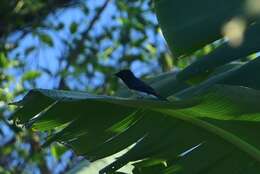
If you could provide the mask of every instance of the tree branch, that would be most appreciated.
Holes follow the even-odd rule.
[[[98,10],[95,15],[91,20],[88,27],[86,29],[82,34],[82,38],[80,40],[76,40],[75,43],[76,46],[74,47],[70,47],[68,51],[69,54],[67,58],[67,63],[65,69],[67,69],[70,65],[74,58],[77,58],[80,52],[79,51],[83,46],[84,48],[84,41],[89,37],[89,33],[93,28],[96,23],[99,19],[106,8],[110,0],[105,0],[105,1],[102,5]],[[64,84],[64,78],[62,77],[59,84],[58,88],[61,89],[63,88]]]

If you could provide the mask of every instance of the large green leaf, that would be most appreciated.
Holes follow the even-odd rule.
[[[30,101],[25,96],[24,107],[17,112],[13,118],[18,118],[24,121],[21,123],[32,122],[35,129],[48,130],[66,124],[65,128],[58,129],[57,133],[49,137],[48,143],[55,141],[61,142],[68,146],[73,148],[77,154],[86,156],[89,160],[94,161],[111,155],[133,145],[133,146],[127,153],[120,157],[113,163],[102,170],[101,173],[108,173],[117,169],[123,166],[129,162],[144,159],[150,160],[159,159],[163,160],[167,164],[162,171],[165,173],[186,173],[206,171],[225,173],[224,166],[230,164],[228,161],[236,160],[236,164],[229,167],[228,173],[242,173],[248,170],[252,173],[258,173],[260,164],[260,140],[251,132],[255,132],[260,128],[259,119],[259,110],[257,106],[260,99],[260,91],[242,87],[217,85],[219,86],[214,86],[192,99],[179,100],[170,102],[164,102],[149,100],[124,99],[116,97],[98,96],[94,96],[80,92],[74,92],[43,90],[34,90],[29,93]],[[23,112],[29,105],[29,103],[34,102],[39,97],[44,101],[57,102],[47,109],[37,117],[33,119],[34,113]],[[188,153],[187,150],[198,146]],[[238,97],[243,98],[243,100],[238,100]],[[255,171],[250,171],[252,166],[256,166],[251,169]],[[50,104],[45,102],[47,106]],[[39,108],[38,112],[42,112]],[[160,143],[155,145],[155,142]],[[37,98],[33,99],[35,95]]]
[[[245,15],[245,0],[231,0],[227,1],[223,0],[204,0],[196,1],[194,0],[190,1],[184,0],[180,1],[176,0],[155,0],[155,7],[157,16],[164,35],[166,40],[174,55],[179,56],[185,54],[189,54],[199,49],[205,45],[214,41],[221,37],[221,29],[225,23],[233,17]]]
[[[250,61],[242,66],[238,66],[232,67],[231,65],[231,69],[225,71],[221,73],[217,73],[206,80],[197,85],[192,86],[183,90],[176,94],[177,97],[184,98],[190,97],[195,95],[199,95],[211,87],[216,84],[225,84],[232,85],[243,86],[255,89],[260,89],[260,80],[256,74],[259,73],[260,63],[260,58],[257,58],[251,61]]]
[[[190,1],[164,0],[155,0],[155,7],[157,16],[164,35],[167,42],[170,48],[174,55],[178,57],[182,55],[190,54],[195,51],[212,42],[217,40],[222,37],[221,32],[226,22],[234,18],[239,17],[245,20],[249,24],[256,21],[257,19],[249,13],[250,7],[248,8],[249,1],[241,0],[232,0],[228,1],[222,0],[212,0]],[[251,31],[246,32],[251,34]],[[252,38],[255,40],[258,38]]]
[[[259,51],[260,47],[259,48],[260,41],[259,37],[258,37],[260,29],[260,24],[255,24],[249,28],[245,34],[243,43],[237,47],[233,47],[227,43],[223,44],[210,53],[204,57],[199,59],[192,64],[187,67],[177,75],[178,79],[183,81],[191,79],[204,73],[212,72],[215,68],[222,65],[238,59],[244,58],[251,54],[256,52]]]

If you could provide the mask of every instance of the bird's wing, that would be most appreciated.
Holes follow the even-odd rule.
[[[136,88],[140,91],[145,92],[149,94],[154,94],[152,95],[156,94],[156,91],[150,86],[141,80],[137,83],[134,84],[136,84]]]

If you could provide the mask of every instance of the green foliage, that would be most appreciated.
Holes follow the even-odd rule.
[[[41,75],[41,73],[37,71],[29,71],[24,74],[23,75],[21,80],[24,82],[25,81],[33,80],[37,78]]]
[[[67,38],[63,40],[68,48],[65,67],[58,70],[57,75],[61,76],[58,89],[70,89],[68,81],[72,77],[81,82],[81,75],[85,73],[89,80],[95,79],[95,73],[99,72],[105,74],[105,79],[101,87],[85,87],[90,91],[115,95],[100,95],[84,92],[61,90],[34,89],[29,91],[21,101],[13,103],[19,107],[12,115],[10,119],[15,123],[13,127],[21,125],[49,135],[46,139],[28,132],[30,139],[29,143],[33,148],[33,159],[39,164],[42,172],[47,168],[42,155],[35,155],[44,139],[43,147],[51,147],[51,153],[58,161],[64,152],[64,146],[73,150],[77,155],[86,157],[91,163],[95,163],[100,173],[123,173],[116,170],[130,163],[133,167],[132,174],[161,173],[166,174],[217,173],[240,174],[248,173],[257,174],[260,170],[260,141],[256,133],[260,128],[260,110],[258,106],[260,98],[260,81],[258,77],[260,65],[260,58],[250,56],[259,50],[259,19],[247,2],[240,0],[222,1],[210,0],[198,1],[154,0],[154,6],[163,33],[171,51],[176,58],[183,56],[192,55],[194,62],[187,66],[191,59],[177,59],[171,58],[169,52],[159,49],[162,43],[156,41],[148,42],[147,30],[153,30],[153,36],[157,36],[158,26],[145,17],[147,1],[143,0],[137,1],[115,1],[115,7],[121,12],[113,17],[118,23],[103,27],[104,31],[93,37],[90,31],[95,29],[95,24],[110,1],[105,1],[102,5],[94,9],[96,15],[91,19],[87,28],[70,43]],[[176,70],[145,79],[151,86],[163,96],[168,98],[169,102],[161,101],[148,97],[140,99],[131,95],[127,89],[123,88],[116,90],[115,78],[111,74],[120,68],[131,66],[137,60],[147,63],[153,58],[160,61],[164,70],[176,68]],[[44,68],[42,72],[34,71],[27,71],[22,77],[22,82],[32,82],[39,78],[45,73],[52,74],[50,70]],[[68,26],[59,24],[52,28],[57,31],[67,27],[72,35],[79,34],[80,23],[73,21]],[[90,166],[88,172],[93,174],[98,172],[90,163],[84,161],[70,172],[75,173],[85,166]],[[54,41],[48,33],[39,35],[40,40],[50,47],[54,47]],[[240,38],[234,40],[224,29],[230,26],[240,31]],[[0,59],[1,65],[6,68],[11,66],[3,50]],[[35,51],[35,47],[29,47],[25,52],[29,55]],[[102,159],[109,156],[113,158],[101,166]],[[110,60],[117,60],[114,66],[109,66],[105,64]],[[82,6],[83,13],[90,14],[88,6]],[[39,3],[35,10],[45,7],[44,3]],[[12,151],[6,147],[3,151],[6,155]],[[26,152],[19,149],[21,156],[27,156]],[[63,146],[55,146],[53,142],[60,142]],[[139,37],[131,37],[134,32]],[[117,50],[122,50],[121,54],[116,54]],[[119,157],[114,155],[121,151]],[[139,49],[137,54],[132,50]],[[29,7],[29,12],[34,10]]]
[[[30,92],[21,103],[25,103],[22,109],[15,114],[13,118],[19,120],[22,124],[26,123],[33,124],[34,129],[47,130],[68,124],[65,128],[52,135],[47,142],[58,141],[65,143],[68,147],[72,147],[78,155],[85,155],[92,161],[108,156],[120,151],[138,141],[128,152],[120,157],[113,163],[102,170],[104,173],[113,171],[121,167],[130,161],[134,161],[142,159],[149,159],[150,162],[146,165],[134,165],[140,168],[134,170],[145,170],[154,159],[164,159],[167,163],[167,167],[158,167],[162,173],[177,171],[185,173],[190,173],[196,171],[206,170],[215,161],[225,158],[228,153],[229,155],[228,161],[236,161],[235,166],[229,166],[228,174],[232,171],[250,171],[250,173],[254,173],[259,170],[258,166],[260,162],[260,142],[251,134],[259,128],[259,109],[257,105],[260,93],[256,90],[236,86],[218,85],[206,90],[196,89],[201,92],[188,99],[181,99],[184,92],[176,95],[179,99],[169,97],[170,103],[147,99],[143,100],[127,99],[104,96],[95,96],[85,93],[45,90],[35,90]],[[180,155],[189,149],[198,145],[200,146],[185,155]],[[44,111],[36,118],[32,118],[33,115],[40,112],[45,107],[49,108]],[[225,167],[217,167],[212,171],[224,172]],[[36,103],[41,97],[42,106]],[[35,103],[34,110],[28,108],[28,107]],[[95,117],[87,117],[84,115],[95,115]],[[64,115],[60,118],[55,116],[57,115]],[[156,167],[155,163],[152,167]]]
[[[73,34],[77,32],[78,28],[78,24],[76,22],[72,22],[74,23],[71,23],[70,28],[70,32]]]
[[[53,42],[51,37],[49,35],[42,33],[38,35],[40,36],[39,37],[41,41],[51,47],[53,46]]]
[[[3,68],[7,68],[9,64],[7,58],[4,54],[5,53],[1,53],[0,56],[0,67]]]

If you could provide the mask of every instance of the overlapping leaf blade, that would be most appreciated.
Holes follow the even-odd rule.
[[[190,65],[177,75],[178,79],[183,81],[192,79],[203,74],[211,72],[215,69],[220,66],[228,63],[232,61],[247,57],[248,56],[253,53],[257,52],[260,48],[259,49],[260,40],[258,36],[259,34],[260,29],[260,25],[259,23],[249,27],[251,28],[249,28],[246,32],[242,44],[236,47],[232,47],[229,43],[225,43],[220,46],[207,55],[199,59],[192,64]]]
[[[238,147],[238,153],[246,154],[253,163],[258,162],[252,155],[245,150],[248,146],[243,146],[239,149],[241,142],[246,142],[249,146],[257,151],[260,146],[260,142],[255,141],[255,137],[251,135],[252,129],[256,130],[260,126],[259,122],[259,109],[251,105],[259,102],[258,91],[246,88],[234,86],[221,86],[213,87],[197,100],[197,105],[188,108],[156,107],[149,105],[145,107],[146,101],[139,100],[139,102],[144,102],[139,112],[140,107],[131,103],[121,104],[122,99],[114,98],[109,98],[109,100],[114,100],[112,103],[106,102],[102,105],[96,105],[97,100],[107,100],[106,97],[93,100],[93,98],[85,98],[88,102],[84,104],[87,111],[78,110],[78,117],[70,116],[70,124],[54,136],[56,138],[51,138],[52,141],[60,141],[71,147],[79,154],[84,155],[93,161],[113,154],[135,143],[134,147],[127,153],[110,166],[104,169],[105,172],[119,168],[129,162],[147,158],[156,158],[168,160],[178,159],[183,167],[184,172],[188,166],[195,163],[182,163],[179,155],[189,149],[201,143],[208,148],[213,149],[217,146],[210,147],[212,144],[223,143],[232,150]],[[53,118],[57,118],[62,105],[55,110],[55,104],[51,109],[41,116],[35,123],[35,128],[41,128],[41,122]],[[232,142],[228,141],[227,137],[216,134],[211,130],[204,126],[200,126],[199,122],[205,122],[210,125],[226,131],[231,135],[236,137],[239,141]],[[228,120],[246,120],[248,125],[237,122],[232,122],[232,125],[238,125],[234,130],[241,130],[237,132],[224,125],[231,125]],[[241,102],[237,100],[237,93],[241,94],[245,93],[248,99]],[[111,115],[107,117],[92,116],[100,111],[99,106],[102,106],[103,115]],[[64,97],[60,104],[65,103],[72,103],[68,99],[73,100],[70,94],[69,98]],[[87,110],[96,106],[96,110],[89,116]],[[213,163],[207,163],[200,168],[203,169]],[[106,107],[119,112],[113,112],[109,113]],[[223,150],[223,156],[212,159],[214,161],[226,155]],[[40,93],[47,98],[51,98],[45,93]],[[155,142],[161,142],[156,146],[152,145]],[[124,112],[126,114],[120,114],[120,109]],[[63,105],[63,109],[69,106],[69,105]],[[210,118],[210,120],[202,120],[200,119]],[[192,134],[192,138],[185,138]],[[253,127],[249,126],[250,124],[257,125]],[[213,136],[213,137],[214,143],[210,143]],[[218,112],[218,108],[223,109]],[[216,119],[221,121],[214,121]],[[19,113],[15,113],[21,116]],[[65,124],[61,121],[60,123]]]
[[[155,0],[155,7],[157,16],[166,40],[167,40],[168,44],[174,55],[178,57],[184,54],[189,54],[218,39],[221,38],[221,30],[223,26],[226,22],[234,17],[240,17],[246,15],[246,2],[243,0],[229,0],[231,1],[219,0],[183,1],[171,0]]]

